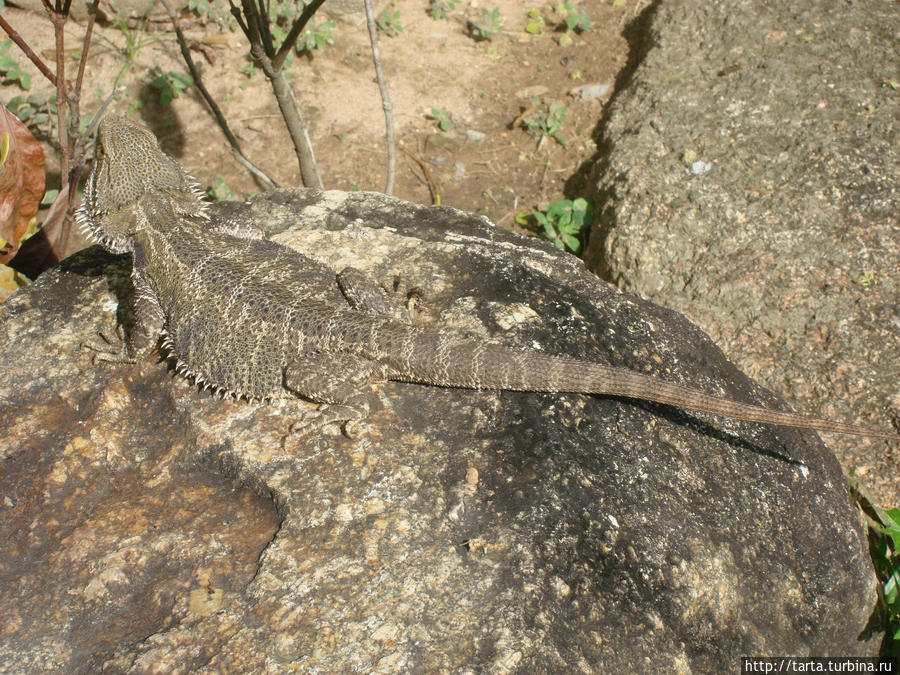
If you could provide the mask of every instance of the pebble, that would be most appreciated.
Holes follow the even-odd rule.
[[[603,98],[611,90],[612,85],[608,83],[594,83],[586,85],[580,89],[581,98],[584,100],[593,100]]]
[[[711,170],[711,166],[709,163],[699,160],[692,162],[690,169],[691,173],[695,175],[701,175],[706,173]]]

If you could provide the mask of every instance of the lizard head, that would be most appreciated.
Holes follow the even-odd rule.
[[[162,151],[154,134],[144,125],[122,117],[108,116],[99,125],[93,170],[85,185],[84,202],[76,214],[82,229],[88,237],[114,252],[130,251],[133,236],[139,230],[152,225],[142,209],[142,201],[162,197],[171,203],[179,215],[204,216],[206,206],[194,180],[176,161]]]

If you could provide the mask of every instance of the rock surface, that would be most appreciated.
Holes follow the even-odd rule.
[[[663,406],[605,397],[464,391],[397,383],[377,387],[382,404],[348,439],[332,428],[308,437],[287,434],[292,424],[313,408],[300,400],[269,406],[213,399],[157,362],[95,366],[81,344],[115,325],[118,298],[127,297],[128,258],[112,257],[93,247],[72,257],[0,306],[0,348],[8,365],[2,375],[0,497],[0,663],[14,672],[402,672],[731,672],[741,655],[871,654],[878,647],[875,583],[864,534],[835,459],[814,434],[692,415]],[[254,218],[276,239],[339,268],[353,263],[389,284],[395,274],[426,293],[422,320],[500,341],[634,368],[751,402],[780,406],[780,400],[742,375],[700,331],[679,315],[599,282],[574,258],[452,209],[419,207],[373,194],[289,191],[263,194],[252,205],[216,204],[217,214]]]
[[[620,88],[604,122],[598,162],[593,173],[598,216],[586,257],[591,268],[623,288],[682,312],[697,322],[745,372],[785,395],[801,409],[877,425],[900,422],[900,391],[897,387],[900,358],[900,82],[896,68],[899,16],[896,4],[868,2],[822,4],[814,1],[709,3],[701,0],[664,0],[649,10],[645,43],[635,46],[636,69]],[[886,506],[900,505],[900,457],[897,446],[878,441],[834,437],[827,439],[848,472],[853,467]]]

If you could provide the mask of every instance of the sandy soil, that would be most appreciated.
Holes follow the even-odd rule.
[[[461,1],[446,19],[436,20],[426,12],[431,0],[399,0],[376,8],[399,12],[402,31],[396,37],[381,36],[380,48],[393,107],[398,143],[428,165],[441,203],[482,214],[503,225],[514,227],[514,215],[554,200],[580,196],[580,170],[596,151],[592,136],[609,94],[598,100],[583,100],[571,91],[587,83],[613,83],[629,52],[622,30],[645,3],[631,0],[619,4],[584,2],[593,25],[589,31],[575,35],[574,44],[562,47],[551,24],[537,36],[525,32],[527,6],[516,0],[494,0],[489,4]],[[98,25],[87,64],[83,97],[84,117],[89,118],[116,86],[125,87],[109,111],[143,117],[159,135],[164,147],[184,164],[208,188],[220,183],[220,193],[241,198],[262,188],[232,157],[222,134],[196,90],[188,90],[164,106],[149,85],[154,70],[186,72],[169,20],[158,6],[145,24],[136,16],[117,18],[107,7],[110,18]],[[338,14],[344,3],[337,3],[329,16],[337,19],[332,45],[296,58],[290,68],[292,86],[308,126],[326,188],[384,190],[386,171],[384,121],[363,17],[356,10]],[[261,70],[246,75],[251,64],[245,37],[185,11],[181,22],[206,83],[224,112],[247,156],[283,186],[300,184],[298,164],[269,85]],[[535,98],[564,103],[567,108],[562,132],[569,144],[568,151],[551,138],[539,142],[523,128],[510,125]],[[52,60],[53,33],[45,16],[7,6],[3,14],[45,60]],[[421,166],[408,153],[398,150],[395,195],[414,202],[433,203]],[[503,32],[489,41],[475,41],[466,30],[467,20],[499,7]],[[74,55],[82,40],[83,25],[72,21],[66,27],[67,53]],[[427,116],[433,107],[447,111],[455,127],[445,133]],[[550,23],[561,19],[550,2],[534,5]],[[34,74],[32,92],[51,92],[50,86],[29,63]],[[4,101],[21,91],[7,82],[0,89]],[[56,172],[54,151],[48,147],[49,169]],[[470,131],[484,134],[483,140],[472,140]]]

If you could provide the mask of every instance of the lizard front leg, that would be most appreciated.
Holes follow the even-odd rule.
[[[153,350],[164,327],[165,317],[153,291],[140,274],[132,274],[132,280],[135,292],[133,305],[134,324],[126,335],[121,322],[116,327],[115,334],[111,336],[101,332],[102,343],[99,339],[83,345],[95,352],[94,361],[101,361],[125,363],[132,363],[148,355]]]
[[[292,434],[312,426],[319,427],[336,422],[340,423],[343,430],[348,433],[347,427],[365,418],[377,400],[370,388],[371,383],[388,380],[393,372],[388,366],[369,359],[348,353],[318,352],[298,355],[284,370],[284,387],[289,391],[306,399],[323,404],[316,419],[301,422],[298,428],[292,428]]]

